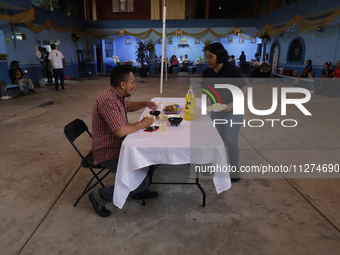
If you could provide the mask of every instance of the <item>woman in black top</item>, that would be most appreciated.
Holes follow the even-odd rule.
[[[310,59],[306,61],[306,65],[304,69],[303,70],[302,74],[296,77],[295,82],[295,86],[293,87],[298,87],[298,85],[301,77],[302,78],[309,78],[309,75],[313,76],[311,77],[312,79],[314,75],[312,71],[312,61]]]
[[[238,136],[240,128],[242,124],[243,115],[233,115],[233,96],[229,89],[216,89],[221,99],[222,103],[227,105],[226,109],[219,112],[211,112],[211,119],[223,119],[228,121],[227,124],[217,124],[216,127],[224,142],[228,149],[229,163],[233,170],[237,170],[237,172],[231,172],[231,180],[236,181],[240,180],[239,169],[239,155]],[[211,78],[223,78],[223,84],[231,84],[236,86],[241,89],[244,95],[246,94],[246,86],[247,84],[240,70],[227,60],[229,59],[228,53],[220,43],[213,43],[204,48],[208,65],[208,68],[203,73],[203,84],[210,84],[213,88],[216,81]]]

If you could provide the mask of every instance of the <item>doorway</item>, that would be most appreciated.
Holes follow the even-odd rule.
[[[276,43],[273,50],[272,66],[272,73],[275,73],[277,69],[278,59],[278,46]]]
[[[261,58],[262,54],[261,56],[262,52],[262,43],[258,44],[257,45],[257,49],[256,53],[257,53],[261,60],[262,61],[264,60],[262,59]]]

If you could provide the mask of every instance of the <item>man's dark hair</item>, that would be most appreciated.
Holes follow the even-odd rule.
[[[119,86],[119,85],[122,81],[127,82],[128,79],[130,75],[130,72],[132,72],[132,70],[129,66],[121,65],[117,65],[111,69],[110,80],[110,85],[115,88]]]
[[[257,57],[258,55],[256,52],[255,56]]]
[[[51,44],[50,46],[52,50],[56,49],[56,48],[55,44]]]
[[[46,50],[45,46],[43,49],[42,47],[42,51],[46,51]]]
[[[224,62],[228,61],[229,57],[227,50],[225,49],[221,43],[215,43],[205,46],[203,52],[209,51],[215,55],[217,56],[217,62],[218,64],[222,63],[226,63]]]

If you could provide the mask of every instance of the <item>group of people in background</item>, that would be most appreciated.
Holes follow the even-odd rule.
[[[337,67],[334,71],[330,68],[332,67],[332,62],[328,61],[324,63],[321,77],[314,80],[314,87],[313,91],[315,95],[323,95],[331,97],[340,96],[340,80],[335,80],[335,78],[340,78],[340,59],[335,66]],[[312,60],[308,59],[304,68],[301,75],[297,76],[295,80],[295,87],[301,87],[299,84],[301,78],[309,78],[313,79],[314,77],[313,69],[312,64]],[[328,79],[332,77],[334,79]]]
[[[172,55],[172,58],[171,56],[170,61],[169,74],[172,74],[173,72],[173,68],[175,67],[179,67],[180,65],[180,72],[188,72],[188,67],[190,63],[190,61],[187,54],[185,54],[184,60],[181,54],[179,59],[177,59],[176,55]]]
[[[48,52],[45,47],[42,50],[43,54],[40,60],[44,68],[44,72],[49,83],[53,83],[51,71],[53,69],[55,89],[57,91],[59,86],[58,81],[58,76],[60,79],[60,84],[63,90],[65,89],[64,84],[64,75],[63,71],[65,68],[65,60],[63,54],[56,48],[55,44],[50,44],[51,52]],[[27,70],[22,71],[19,65],[20,61],[13,60],[11,63],[11,67],[9,71],[9,75],[12,83],[18,85],[19,93],[19,97],[23,96],[25,95],[24,88],[24,84],[28,84],[30,89],[30,94],[37,93],[34,88],[33,81],[29,78],[24,78],[24,75],[28,74]],[[7,94],[7,83],[4,81],[0,81],[0,99],[4,100],[13,98]]]
[[[338,60],[336,65],[336,69],[334,71],[331,69],[332,63],[329,61],[324,64],[324,69],[323,69],[321,77],[315,80],[314,83],[314,94],[319,95],[321,94],[329,97],[340,96],[340,79],[338,81],[337,78],[340,78],[340,64],[340,60]],[[328,78],[333,78],[331,79]]]

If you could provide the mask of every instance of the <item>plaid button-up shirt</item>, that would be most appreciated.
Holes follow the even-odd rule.
[[[125,137],[119,137],[114,134],[116,130],[128,124],[127,113],[130,108],[130,103],[123,97],[111,86],[110,86],[100,94],[96,100],[93,110],[92,121],[92,127],[93,131],[92,136],[92,141],[93,155],[95,160],[94,163],[97,164],[110,160],[119,156],[121,145]]]

